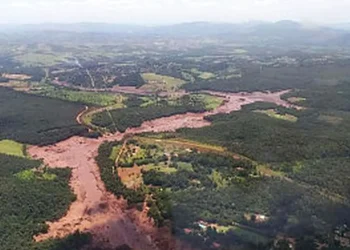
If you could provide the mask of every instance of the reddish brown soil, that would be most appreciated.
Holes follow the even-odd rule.
[[[3,76],[1,77],[9,78],[7,79],[14,80],[27,80],[31,78],[31,76],[23,74],[9,74],[5,73],[1,75]]]
[[[253,93],[226,93],[207,91],[205,92],[212,95],[216,95],[224,98],[225,100],[223,105],[212,111],[203,113],[189,113],[171,116],[172,117],[166,117],[144,122],[140,127],[136,128],[131,128],[126,131],[127,134],[136,134],[146,132],[155,132],[174,131],[180,128],[198,128],[207,126],[211,123],[204,119],[207,116],[213,115],[221,113],[229,113],[233,111],[238,111],[245,105],[260,101],[265,102],[269,102],[274,103],[281,106],[298,108],[298,106],[293,105],[279,98],[284,94],[290,91],[288,90],[285,91],[270,93],[255,92]]]
[[[208,121],[204,120],[204,116],[220,113],[226,113],[240,109],[242,105],[260,101],[266,101],[285,106],[291,105],[279,98],[285,92],[271,93],[233,94],[210,92],[210,94],[223,96],[227,100],[224,105],[211,112],[196,114],[191,113],[153,120],[144,123],[138,128],[128,129],[124,135],[119,133],[95,140],[86,138],[74,137],[51,146],[41,147],[33,146],[28,148],[28,153],[34,158],[43,160],[47,166],[61,168],[68,167],[72,168],[72,176],[70,184],[78,199],[71,205],[65,216],[56,222],[48,222],[49,228],[48,233],[36,236],[35,240],[39,241],[55,237],[64,237],[78,230],[92,233],[96,244],[114,247],[125,244],[136,250],[177,249],[188,249],[184,245],[173,238],[169,230],[165,228],[161,229],[156,228],[147,216],[147,211],[126,210],[126,202],[122,199],[118,199],[106,190],[100,176],[99,170],[94,160],[100,144],[106,140],[110,141],[121,140],[127,134],[135,134],[154,131],[160,132],[165,131],[172,131],[185,127],[201,127],[211,125]]]
[[[105,242],[107,245],[116,246],[123,244],[129,245],[136,249],[153,249],[154,247],[148,237],[142,232],[138,231],[137,227],[125,213],[126,204],[124,200],[119,200],[105,190],[103,183],[100,178],[99,170],[95,163],[94,158],[97,153],[97,149],[103,140],[93,140],[77,137],[73,137],[56,145],[43,148],[37,147],[31,147],[28,152],[35,158],[43,158],[46,164],[53,167],[63,167],[70,166],[72,169],[72,178],[70,184],[78,198],[71,206],[65,217],[56,222],[49,223],[49,233],[37,236],[35,240],[44,240],[53,237],[63,237],[77,230],[93,232],[97,242]]]
[[[107,138],[95,140],[77,137],[73,137],[67,140],[52,146],[42,147],[31,146],[28,151],[33,158],[44,159],[45,163],[52,167],[63,168],[69,166],[72,168],[72,176],[70,184],[74,192],[77,196],[77,200],[71,204],[66,216],[55,222],[48,222],[49,230],[47,234],[42,234],[33,238],[37,241],[41,241],[51,238],[61,238],[68,235],[77,230],[84,232],[91,232],[94,237],[94,244],[107,247],[115,247],[124,244],[131,246],[134,250],[161,249],[188,249],[171,237],[171,233],[166,229],[159,229],[153,226],[152,221],[148,218],[146,210],[140,212],[134,209],[127,210],[127,205],[125,200],[117,198],[106,190],[100,176],[99,170],[94,160],[99,146],[104,139],[113,140],[122,140],[122,134],[118,134]]]
[[[142,182],[141,175],[142,174],[141,172],[142,168],[137,166],[135,166],[131,168],[118,168],[118,176],[119,176],[121,180],[127,188],[135,189],[139,187],[141,187],[140,186]]]

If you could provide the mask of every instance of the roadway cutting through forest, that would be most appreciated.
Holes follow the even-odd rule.
[[[54,145],[41,147],[37,146],[28,146],[28,152],[33,159],[42,159],[47,166],[54,168],[63,168],[68,167],[72,169],[72,174],[70,185],[77,198],[71,205],[65,216],[57,221],[47,223],[49,227],[47,233],[35,236],[36,242],[52,238],[62,238],[76,231],[89,232],[93,235],[94,243],[99,246],[104,246],[112,248],[125,244],[136,250],[177,249],[189,249],[186,245],[181,243],[172,237],[170,230],[164,228],[160,229],[154,226],[147,216],[146,210],[140,212],[135,209],[127,209],[127,202],[123,199],[118,199],[106,190],[105,186],[101,179],[99,169],[95,161],[99,146],[105,141],[122,140],[126,135],[139,134],[147,132],[164,132],[175,131],[181,128],[197,128],[211,125],[209,121],[205,120],[206,116],[222,113],[228,113],[239,110],[245,105],[259,101],[274,103],[286,107],[296,107],[280,98],[289,90],[280,92],[268,93],[257,92],[251,93],[233,93],[207,92],[213,95],[224,97],[225,101],[221,106],[212,111],[196,114],[190,113],[171,116],[144,122],[140,127],[127,129],[125,133],[118,133],[111,135],[106,135],[98,139],[92,139],[75,136]]]

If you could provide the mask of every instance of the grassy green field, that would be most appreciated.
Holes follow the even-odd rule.
[[[227,187],[228,183],[228,181],[224,178],[223,177],[221,173],[215,170],[214,170],[210,176],[209,178],[216,184],[218,188],[222,188]]]
[[[343,120],[343,118],[341,117],[336,116],[332,115],[323,114],[318,117],[318,118],[321,122],[322,121],[329,123],[331,125],[336,125],[340,124]]]
[[[156,104],[156,99],[154,98],[148,97],[149,96],[145,97],[141,97],[141,99],[144,103],[141,104],[140,107],[146,107],[151,106]]]
[[[194,102],[198,103],[202,103],[204,108],[207,110],[212,110],[220,106],[223,102],[223,98],[206,94],[190,94],[189,96],[191,101]],[[157,103],[157,99],[153,97],[142,97],[141,99],[144,103],[141,104],[140,107],[146,107],[154,105],[158,104]],[[182,99],[176,96],[172,96],[174,97],[169,97],[166,99],[162,99],[162,101],[166,102],[170,105],[172,106],[176,106],[181,105],[181,103]]]
[[[208,72],[204,72],[197,70],[199,69],[194,68],[192,70],[191,68],[191,73],[195,74],[196,75],[201,79],[205,80],[213,78],[216,76],[214,73]]]
[[[41,86],[30,91],[31,93],[47,97],[75,102],[100,106],[122,105],[125,97],[119,94],[92,92],[75,90],[60,88],[44,84],[46,85],[39,85]]]
[[[173,91],[178,90],[181,86],[185,84],[184,80],[168,76],[160,75],[152,73],[145,73],[141,75],[143,76],[142,77],[147,83],[147,84],[141,87],[143,88],[156,91],[160,90],[163,91]]]
[[[167,166],[163,163],[157,165],[153,164],[149,164],[142,167],[143,170],[145,171],[149,171],[154,170],[159,172],[163,172],[164,173],[169,174],[177,172],[177,169],[175,168],[169,167]]]
[[[114,146],[112,150],[111,151],[111,155],[110,153],[109,159],[113,160],[114,161],[115,161],[118,155],[121,148],[121,146]]]
[[[181,170],[192,172],[194,171],[191,163],[183,162],[178,162],[177,165],[178,165],[178,169]]]
[[[25,157],[24,150],[24,145],[11,140],[1,140],[0,143],[0,153],[10,155],[22,157]]]
[[[64,61],[65,61],[66,57],[64,55],[48,53],[28,52],[29,53],[22,54],[15,57],[15,59],[23,64],[23,65],[28,66],[52,66]]]
[[[279,119],[292,122],[297,122],[298,118],[295,116],[288,114],[279,114],[275,111],[277,110],[270,109],[268,110],[257,110],[253,112],[255,112],[265,114],[272,118]]]
[[[257,246],[257,245],[262,244],[266,244],[269,240],[268,238],[262,235],[245,229],[238,227],[232,227],[231,230],[240,238],[246,242],[249,242]]]
[[[52,181],[56,179],[58,175],[45,172],[46,173],[40,173],[42,172],[31,169],[27,169],[29,170],[24,170],[14,175],[17,177],[17,178],[23,181],[43,180]]]
[[[142,143],[156,143],[169,150],[176,148],[180,148],[184,149],[189,148],[193,148],[203,152],[210,152],[218,154],[225,154],[227,153],[227,149],[216,145],[206,144],[199,142],[191,140],[187,140],[182,138],[166,139],[162,139],[162,136],[166,135],[164,134],[151,134],[147,136],[149,137],[143,137],[135,136],[134,138],[141,142]]]
[[[206,94],[194,94],[190,96],[193,97],[197,99],[198,101],[202,102],[207,110],[212,110],[220,106],[223,102],[223,98]]]
[[[299,103],[307,100],[305,99],[307,98],[297,97],[291,97],[287,99],[289,100],[288,101],[292,103]]]

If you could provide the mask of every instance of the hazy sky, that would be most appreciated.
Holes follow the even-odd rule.
[[[30,23],[53,22],[102,22],[119,23],[150,24],[173,23],[195,21],[238,22],[253,20],[265,20],[272,21],[284,19],[289,19],[306,22],[321,23],[350,22],[350,0],[0,0],[1,12],[0,19],[0,23]]]

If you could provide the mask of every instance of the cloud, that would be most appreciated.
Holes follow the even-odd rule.
[[[302,20],[316,22],[339,22],[350,21],[348,17],[348,11],[350,8],[350,0],[238,0],[10,0],[0,0],[1,7],[5,9],[0,17],[0,23],[12,23],[65,22],[107,22],[128,23],[151,24],[174,23],[180,22],[197,21],[238,22],[252,20],[264,20],[273,21],[283,19]]]
[[[11,2],[9,5],[10,8],[30,8],[31,6],[31,4],[27,2],[19,1],[17,2]]]

